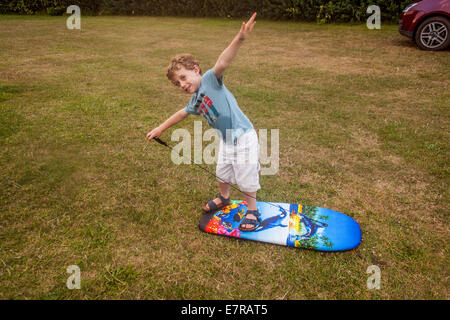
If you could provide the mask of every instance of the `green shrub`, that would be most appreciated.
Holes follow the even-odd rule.
[[[46,12],[50,15],[61,15],[70,4],[78,5],[81,9],[82,14],[138,15],[212,17],[245,18],[250,16],[252,12],[257,11],[259,18],[275,20],[316,21],[320,23],[335,22],[361,22],[366,20],[368,16],[366,10],[369,5],[379,5],[383,21],[397,21],[402,9],[414,0],[130,0],[76,0],[72,1],[66,0],[0,0],[0,13],[32,14],[40,12]]]
[[[64,7],[58,6],[56,7],[48,7],[46,8],[47,14],[51,15],[52,16],[59,16],[65,13],[66,12],[66,8]]]

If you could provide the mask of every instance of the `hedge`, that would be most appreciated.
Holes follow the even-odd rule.
[[[27,0],[0,0],[0,13],[31,14],[41,13],[53,15],[63,15],[69,5],[78,5],[81,9],[82,14],[93,15],[136,15],[169,16],[216,17],[241,18],[249,17],[252,12],[257,11],[259,18],[275,20],[316,21],[324,23],[329,22],[358,22],[365,21],[368,16],[366,12],[368,5],[379,5],[381,12],[382,21],[397,21],[402,9],[414,0],[131,0],[127,1],[123,0]]]

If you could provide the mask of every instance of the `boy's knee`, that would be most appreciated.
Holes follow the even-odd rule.
[[[259,184],[248,184],[238,183],[238,186],[239,188],[242,192],[251,193],[257,192],[261,188]]]

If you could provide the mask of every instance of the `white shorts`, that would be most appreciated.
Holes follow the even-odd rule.
[[[255,130],[253,129],[243,134],[237,139],[235,144],[225,144],[221,138],[219,148],[218,161],[216,169],[216,174],[219,181],[233,184],[237,184],[241,191],[248,192],[255,192],[261,188],[259,182],[259,172],[260,168],[259,159],[259,144],[257,135]]]

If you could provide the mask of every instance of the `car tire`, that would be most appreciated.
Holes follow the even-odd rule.
[[[445,49],[450,43],[450,23],[448,19],[440,16],[435,16],[437,17],[432,17],[425,20],[420,24],[415,34],[415,41],[419,48],[423,50],[437,51]]]

